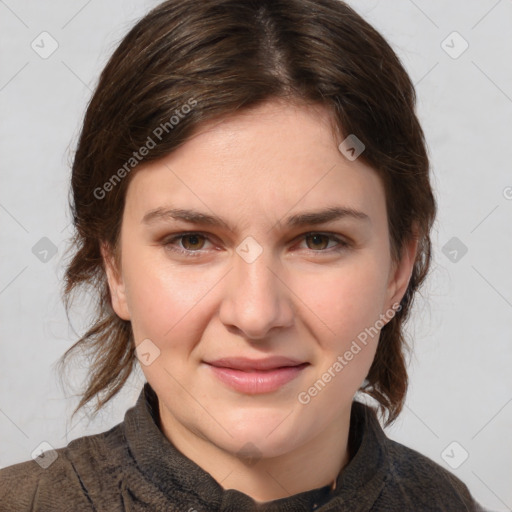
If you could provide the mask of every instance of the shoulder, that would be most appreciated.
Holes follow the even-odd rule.
[[[401,509],[421,511],[478,512],[485,512],[483,508],[474,500],[465,484],[453,474],[436,462],[415,450],[388,438],[386,443],[389,467],[385,486],[379,498],[378,503],[390,502]]]
[[[107,489],[116,489],[120,469],[130,463],[121,422],[107,432],[78,438],[72,441],[65,447],[47,451],[39,459],[21,462],[7,467],[0,470],[0,512],[20,512],[67,511],[71,502],[74,512],[90,511],[95,509],[92,501]]]

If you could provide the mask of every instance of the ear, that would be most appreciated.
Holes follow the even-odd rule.
[[[390,271],[388,285],[387,306],[388,310],[396,303],[400,303],[406,291],[410,281],[417,253],[418,243],[417,231],[415,230],[412,238],[406,242],[402,250],[400,261],[393,264]]]
[[[117,268],[117,264],[110,248],[104,243],[101,246],[101,252],[106,272],[111,298],[112,306],[117,315],[124,320],[130,320],[130,315],[126,298],[125,285],[121,274],[121,270]]]

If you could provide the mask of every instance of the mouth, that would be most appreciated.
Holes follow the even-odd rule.
[[[303,362],[293,359],[278,356],[259,360],[253,360],[245,358],[225,358],[206,363],[211,370],[213,375],[224,384],[233,389],[239,392],[247,394],[260,394],[273,392],[279,389],[300,375],[301,373],[311,363]]]

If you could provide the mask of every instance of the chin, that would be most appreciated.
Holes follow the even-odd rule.
[[[218,440],[221,447],[232,454],[241,456],[245,454],[249,457],[259,457],[270,458],[282,455],[296,448],[306,430],[304,422],[297,423],[297,419],[290,413],[290,409],[280,409],[278,413],[274,412],[270,413],[266,410],[251,414],[247,410],[243,416],[243,420],[239,414],[232,421],[228,421],[228,415],[223,415],[223,425],[231,436],[227,434]]]
[[[297,440],[295,439],[292,441],[288,435],[281,439],[272,439],[261,437],[256,439],[250,433],[244,436],[236,436],[229,440],[228,445],[222,447],[227,451],[243,460],[246,459],[248,464],[254,463],[260,459],[269,459],[281,456],[293,450],[297,447]]]

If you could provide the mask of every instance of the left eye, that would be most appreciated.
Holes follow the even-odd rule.
[[[344,243],[341,240],[333,236],[320,233],[315,233],[311,234],[308,234],[303,237],[306,242],[308,239],[313,241],[313,244],[316,245],[316,249],[325,249],[324,245],[329,243],[329,240],[334,240],[340,244]],[[319,245],[322,246],[323,247],[319,247]]]
[[[181,238],[185,244],[184,247],[186,250],[190,250],[194,251],[195,250],[202,249],[204,242],[202,245],[200,242],[201,239],[206,239],[206,237],[200,234],[196,234],[192,233],[193,234],[187,234],[180,236],[176,237],[174,240]],[[198,244],[201,247],[197,247]],[[186,246],[189,245],[189,247]]]
[[[163,244],[168,250],[189,256],[197,256],[201,255],[204,244],[210,238],[206,235],[198,232],[193,232],[189,233],[182,233],[163,241]],[[335,251],[340,251],[348,247],[349,243],[331,234],[313,232],[304,234],[300,238],[307,243],[308,247],[311,251],[319,253]],[[337,242],[335,246],[328,247],[329,241]],[[181,240],[181,247],[177,246],[176,243]]]

